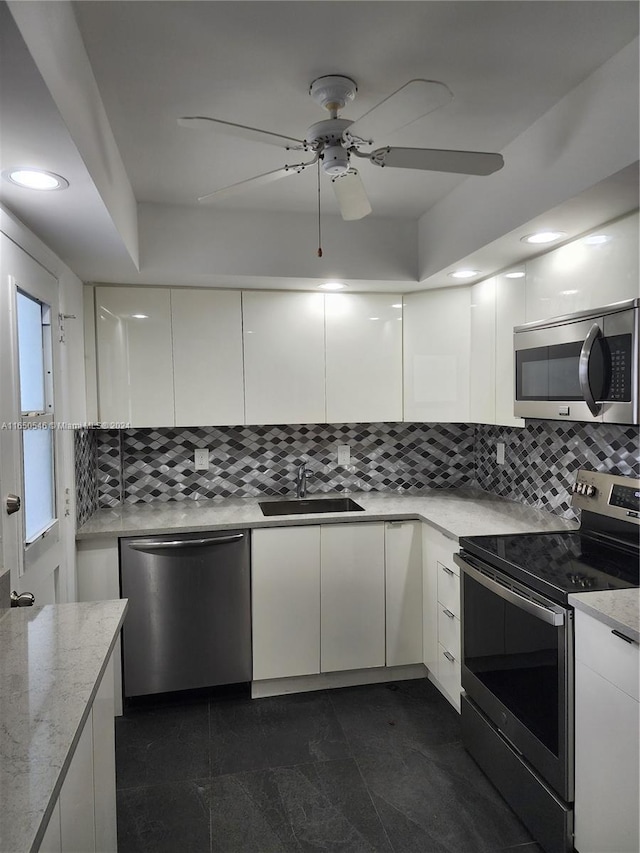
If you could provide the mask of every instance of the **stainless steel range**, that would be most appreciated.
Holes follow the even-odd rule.
[[[639,586],[640,480],[589,471],[579,471],[573,490],[572,504],[581,510],[581,529],[570,531],[460,538],[461,553],[455,558],[462,571],[462,725],[464,745],[547,853],[565,853],[573,850],[574,752],[574,659],[573,610],[568,603],[568,594],[582,591],[619,589]]]

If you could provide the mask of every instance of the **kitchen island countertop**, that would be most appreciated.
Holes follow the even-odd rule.
[[[433,489],[416,494],[381,492],[339,493],[341,497],[350,497],[365,510],[360,512],[304,514],[264,517],[258,501],[284,499],[280,497],[216,498],[211,499],[127,504],[111,509],[100,509],[77,530],[77,539],[203,531],[237,528],[252,528],[384,520],[415,519],[427,522],[448,537],[456,539],[462,536],[576,529],[577,523],[529,506],[478,490],[456,489]],[[336,493],[312,493],[307,498],[331,497]]]
[[[38,849],[61,788],[68,767],[122,624],[127,606],[127,600],[117,600],[29,607],[0,611],[0,775],[0,850],[21,853]]]

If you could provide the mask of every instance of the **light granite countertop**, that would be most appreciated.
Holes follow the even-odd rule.
[[[109,601],[14,608],[3,612],[0,618],[0,851],[20,853],[37,850],[56,801],[76,744],[120,629],[127,606],[126,600]]]
[[[265,517],[259,506],[259,500],[276,500],[284,498],[219,498],[197,501],[179,501],[124,505],[113,509],[100,509],[77,530],[77,539],[185,532],[238,528],[250,528],[403,519],[417,519],[428,523],[450,538],[456,539],[462,536],[575,529],[577,524],[552,514],[478,490],[450,489],[434,489],[418,494],[398,494],[391,492],[367,492],[347,494],[365,510],[361,512],[307,514]],[[308,498],[336,496],[323,493],[309,494]]]
[[[640,643],[640,589],[624,589],[609,591],[596,591],[572,594],[569,597],[569,603],[575,608],[595,617],[600,621],[619,631],[635,641]]]

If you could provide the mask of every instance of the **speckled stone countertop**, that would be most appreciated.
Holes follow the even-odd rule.
[[[0,851],[14,853],[37,850],[59,793],[62,782],[123,620],[127,605],[125,600],[13,608],[0,617]]]
[[[449,489],[434,489],[420,494],[398,494],[391,492],[349,493],[349,497],[363,507],[365,512],[323,513],[265,517],[258,504],[258,500],[276,500],[280,498],[217,498],[199,501],[161,502],[125,505],[117,508],[99,510],[77,530],[77,539],[146,534],[158,534],[220,529],[270,527],[310,524],[405,519],[417,519],[427,522],[449,537],[456,539],[461,536],[575,529],[577,524],[552,514],[477,490]],[[328,494],[308,494],[308,498],[330,497]]]
[[[635,641],[640,643],[640,589],[625,589],[609,591],[598,591],[570,594],[569,603],[578,610],[583,611],[624,634]]]

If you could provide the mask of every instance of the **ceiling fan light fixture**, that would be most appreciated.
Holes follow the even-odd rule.
[[[334,177],[346,173],[349,169],[349,153],[340,144],[325,146],[322,156],[322,169],[324,173]]]
[[[344,107],[346,103],[353,100],[357,92],[357,85],[352,79],[342,75],[325,75],[314,80],[310,85],[309,93],[313,100],[321,106],[331,112],[336,112]]]

